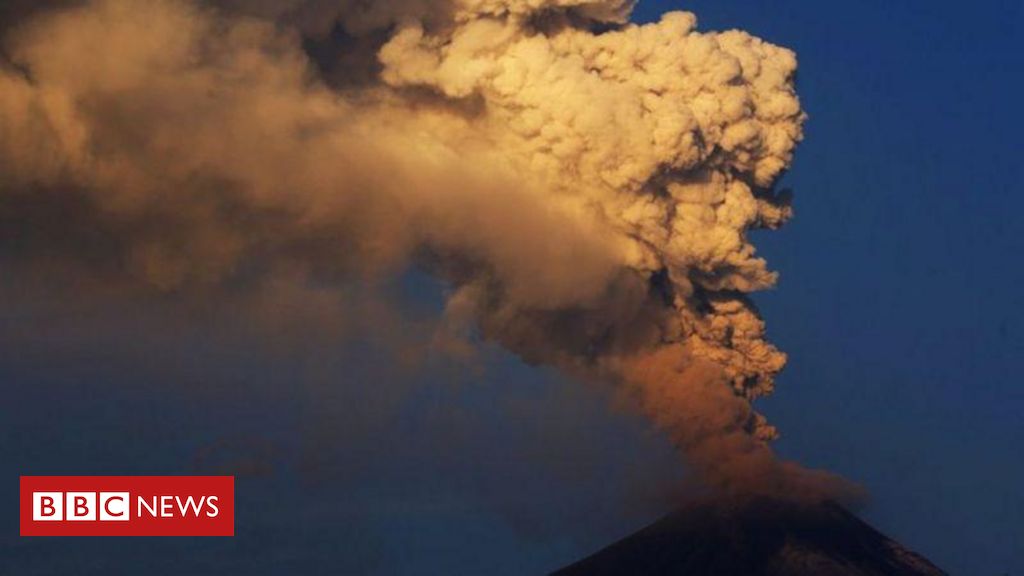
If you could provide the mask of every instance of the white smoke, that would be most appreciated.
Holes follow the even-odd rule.
[[[708,481],[728,490],[831,493],[838,481],[776,461],[766,443],[776,433],[749,403],[770,391],[786,357],[764,340],[764,326],[746,294],[772,286],[776,278],[746,238],[749,228],[780,226],[791,212],[772,185],[791,161],[804,119],[793,85],[795,54],[739,31],[700,34],[693,14],[673,11],[652,25],[628,24],[632,2],[624,0],[296,0],[277,2],[223,0],[206,5],[184,0],[95,0],[47,10],[8,26],[5,47],[10,60],[0,71],[0,220],[5,266],[71,265],[92,278],[116,277],[168,292],[214,292],[222,286],[264,278],[373,279],[417,265],[445,279],[453,287],[437,340],[450,342],[473,329],[531,362],[555,365],[577,376],[616,380],[658,427],[668,432]],[[329,75],[330,62],[309,58],[309,45],[328,45],[336,39],[342,74]]]

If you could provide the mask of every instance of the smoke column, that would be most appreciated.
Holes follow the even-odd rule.
[[[767,444],[777,433],[750,405],[768,392],[787,358],[764,339],[765,327],[747,296],[777,279],[746,238],[748,229],[779,227],[792,212],[773,184],[790,162],[805,118],[794,90],[795,55],[743,32],[700,33],[693,14],[672,11],[655,24],[631,25],[629,0],[324,0],[191,2],[184,0],[70,0],[11,5],[0,64],[0,258],[6,270],[68,279],[80,287],[124,283],[165,294],[209,297],[242,284],[258,287],[284,277],[317,284],[375,280],[417,266],[445,280],[452,290],[435,341],[454,348],[469,333],[497,342],[530,363],[553,365],[576,377],[613,382],[677,445],[705,483],[728,492],[832,496],[847,489],[841,480],[777,460]]]

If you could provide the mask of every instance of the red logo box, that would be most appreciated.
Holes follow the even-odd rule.
[[[20,536],[234,536],[234,476],[21,476],[20,481]]]

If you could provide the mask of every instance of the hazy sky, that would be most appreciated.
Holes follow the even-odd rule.
[[[602,395],[495,351],[467,370],[442,361],[409,375],[381,345],[301,342],[287,353],[265,354],[226,314],[190,324],[151,306],[124,304],[83,315],[80,309],[52,304],[31,309],[0,304],[0,375],[7,398],[0,405],[0,450],[6,482],[0,512],[8,521],[0,539],[2,563],[18,574],[106,573],[111,569],[173,574],[261,573],[424,574],[537,574],[569,562],[667,512],[668,493],[681,472],[666,440],[648,432],[641,419],[610,407]],[[1010,154],[1020,152],[1024,10],[1019,2],[862,2],[852,7],[810,0],[665,2],[644,0],[633,19],[650,21],[669,8],[695,11],[702,30],[738,28],[797,51],[800,61],[798,90],[810,120],[793,169],[782,184],[794,189],[796,217],[779,232],[759,234],[755,242],[782,278],[776,291],[755,295],[773,341],[791,357],[774,396],[758,404],[784,435],[776,446],[785,456],[839,472],[864,485],[873,497],[863,514],[879,528],[957,575],[1024,573],[1024,473],[1021,375],[1024,371],[1021,163]],[[16,486],[18,474],[182,474],[228,470],[239,476],[236,539],[37,540],[16,537]],[[392,289],[405,292],[410,314],[425,315],[440,306],[441,286],[414,274]],[[30,328],[52,320],[54,329],[40,333]]]

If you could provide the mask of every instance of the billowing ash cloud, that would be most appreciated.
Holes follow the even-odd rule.
[[[335,282],[380,278],[415,264],[445,279],[452,289],[436,341],[453,346],[473,330],[531,362],[554,365],[578,377],[614,381],[679,446],[707,482],[728,490],[833,495],[842,482],[775,459],[766,443],[776,434],[749,402],[769,392],[786,356],[765,341],[763,323],[746,295],[776,281],[747,239],[747,229],[780,226],[791,214],[784,197],[773,193],[773,183],[790,162],[805,118],[793,89],[795,54],[741,32],[698,33],[691,13],[668,13],[657,24],[629,25],[629,0],[303,0],[279,1],[91,0],[14,11],[19,20],[6,26],[0,97],[0,247],[5,267],[34,271],[74,270],[82,283],[126,282],[168,293],[211,294],[225,287],[283,277]]]

